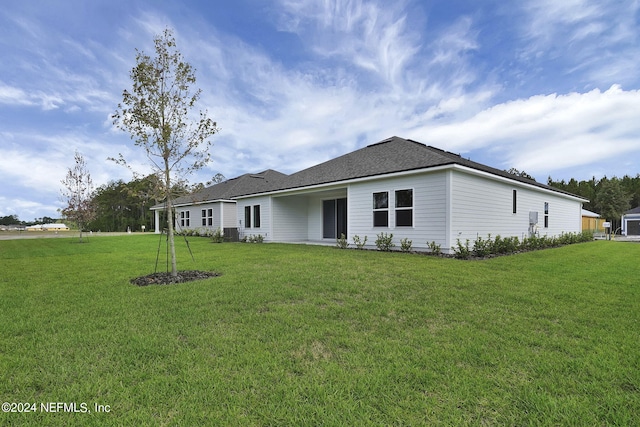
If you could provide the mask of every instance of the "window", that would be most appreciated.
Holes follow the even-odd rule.
[[[190,211],[181,211],[180,214],[180,225],[183,227],[190,227]]]
[[[399,190],[395,191],[395,208],[396,226],[413,226],[413,189],[408,189],[406,190]]]
[[[244,210],[245,222],[245,228],[251,228],[251,206],[245,206]]]
[[[257,205],[253,206],[253,211],[254,217],[253,219],[255,228],[260,228],[260,205]]]
[[[550,203],[546,202],[544,204],[544,228],[548,228],[549,226],[549,204]]]
[[[376,193],[373,193],[373,227],[388,227],[388,192],[380,192]]]
[[[209,208],[210,209],[202,209],[201,214],[202,212],[202,226],[212,226],[213,224],[213,209]]]
[[[513,191],[512,198],[512,213],[515,214],[517,213],[517,190],[514,189]]]

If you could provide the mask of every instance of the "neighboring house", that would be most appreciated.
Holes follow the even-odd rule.
[[[56,224],[51,224],[35,225],[26,227],[27,232],[28,231],[69,231],[69,227],[68,227],[64,224],[58,223]]]
[[[639,206],[624,213],[621,218],[622,228],[622,234],[628,236],[640,236],[640,206]]]
[[[10,225],[0,225],[0,231],[23,231],[27,228],[23,225],[16,224],[12,224]]]
[[[595,233],[604,233],[605,229],[603,225],[607,220],[603,218],[598,214],[582,208],[582,231],[591,231]]]
[[[255,174],[245,174],[239,177],[228,180],[188,195],[176,198],[173,203],[176,214],[175,226],[177,231],[194,230],[211,232],[219,229],[228,235],[237,234],[238,227],[236,203],[234,199],[237,195],[270,188],[280,179],[287,176],[279,172],[272,170],[268,170]],[[160,233],[160,225],[159,212],[167,208],[162,203],[151,208],[155,213],[155,232]]]
[[[333,242],[343,234],[351,241],[356,234],[373,246],[378,233],[393,233],[396,246],[402,238],[411,239],[415,249],[427,248],[429,242],[435,242],[446,252],[460,240],[499,235],[523,238],[532,235],[558,235],[564,232],[581,232],[581,206],[586,199],[464,158],[454,154],[410,140],[393,137],[290,175],[279,175],[269,183],[249,180],[243,174],[243,185],[228,194],[228,201],[236,204],[237,219],[235,225],[241,235],[262,235],[268,242]],[[176,207],[177,223],[183,228],[183,210],[188,209],[190,221],[195,208],[196,216],[205,211],[196,202],[183,201],[183,205]],[[257,182],[265,184],[260,188],[251,186]]]

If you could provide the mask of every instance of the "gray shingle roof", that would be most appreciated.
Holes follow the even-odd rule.
[[[395,136],[287,176],[274,170],[267,170],[257,174],[246,174],[180,198],[173,201],[177,205],[199,203],[217,200],[229,200],[237,197],[339,182],[355,179],[456,164],[553,191],[577,197],[570,193],[485,165],[464,158],[457,154],[452,153],[411,140]]]
[[[267,191],[285,190],[375,176],[407,171],[432,168],[440,166],[456,164],[482,171],[528,184],[577,197],[570,193],[550,187],[544,184],[466,159],[457,154],[452,153],[411,140],[395,136],[336,158],[303,170],[285,177],[269,190],[252,191],[238,196],[255,194]]]
[[[271,169],[259,173],[253,174],[245,174],[236,178],[230,179],[185,196],[177,197],[173,202],[174,206],[190,204],[195,204],[220,200],[229,200],[240,195],[249,193],[268,191],[275,186],[277,182],[287,175]],[[164,204],[160,204],[153,207],[156,208],[162,208]]]

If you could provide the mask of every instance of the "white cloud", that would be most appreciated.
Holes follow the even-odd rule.
[[[60,193],[61,183],[69,167],[73,166],[73,157],[76,150],[85,158],[89,172],[96,187],[114,179],[131,179],[130,174],[126,169],[107,160],[107,157],[117,157],[119,149],[130,159],[133,167],[142,174],[150,171],[142,153],[138,153],[127,146],[118,147],[104,139],[99,140],[91,136],[76,132],[52,135],[44,135],[36,132],[24,133],[5,133],[0,133],[3,162],[0,162],[0,178],[4,182],[20,183],[12,186],[26,192],[52,195],[54,199]]]
[[[19,105],[32,105],[28,95],[21,89],[3,84],[0,81],[0,104]]]
[[[622,84],[635,82],[635,70],[640,51],[637,41],[640,34],[636,21],[637,14],[640,9],[640,3],[636,1],[598,0],[568,0],[564,1],[546,0],[530,0],[523,5],[526,16],[526,20],[522,26],[524,39],[529,43],[522,50],[522,56],[533,63],[539,62],[541,58],[569,65],[559,71],[571,75],[591,88],[601,85]]]
[[[465,54],[478,47],[472,19],[464,17],[445,27],[430,40],[420,40],[406,24],[406,12],[386,5],[384,9],[372,2],[316,2],[288,3],[280,28],[298,32],[306,41],[308,50],[319,56],[315,63],[290,64],[286,67],[262,50],[231,36],[209,31],[206,37],[197,36],[203,32],[180,30],[179,46],[186,46],[185,57],[196,64],[199,87],[204,88],[203,103],[223,130],[213,138],[215,163],[211,170],[221,170],[225,175],[268,168],[277,168],[292,172],[354,149],[364,142],[371,143],[394,134],[408,136],[417,135],[434,120],[447,123],[461,117],[465,118],[487,105],[497,87],[481,84],[473,91],[465,87],[478,79]],[[351,67],[355,65],[373,71],[383,82],[363,82],[361,74]],[[239,159],[238,165],[229,159]]]
[[[563,169],[640,151],[640,141],[637,137],[640,132],[640,126],[636,113],[640,107],[640,91],[624,91],[617,85],[605,91],[595,90],[585,93],[573,93],[561,95],[534,96],[526,99],[516,100],[493,106],[462,122],[438,127],[425,131],[424,136],[427,140],[448,149],[464,152],[480,149],[489,149],[500,153],[503,164],[496,167],[514,167],[525,170],[531,174],[545,174]]]
[[[346,64],[350,64],[371,72],[388,84],[395,86],[403,86],[403,71],[415,59],[415,55],[420,49],[419,36],[409,28],[403,2],[386,3],[382,6],[374,2],[336,0],[323,2],[309,1],[283,1],[284,10],[280,20],[281,29],[299,34],[316,54],[329,58],[336,58]]]
[[[43,216],[49,216],[55,218],[59,217],[56,213],[61,206],[62,205],[36,202],[32,199],[20,198],[8,198],[0,196],[0,216],[5,216],[16,215],[22,221],[30,221],[36,218],[40,218]]]

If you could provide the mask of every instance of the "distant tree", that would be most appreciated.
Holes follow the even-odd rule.
[[[93,183],[85,161],[82,155],[76,151],[74,158],[75,162],[74,167],[68,169],[65,179],[60,182],[65,186],[61,189],[62,202],[66,203],[66,207],[61,210],[62,215],[66,218],[76,223],[79,230],[79,239],[82,243],[83,229],[94,218],[96,210],[93,201]]]
[[[625,211],[629,210],[629,203],[630,197],[624,190],[619,179],[616,178],[610,179],[604,178],[600,181],[595,198],[596,207],[601,216],[614,223],[617,225]]]
[[[511,168],[505,171],[508,173],[519,177],[520,177],[528,179],[535,181],[535,178],[534,178],[530,175],[524,171],[521,171],[515,168]]]
[[[130,134],[136,145],[144,150],[158,178],[157,195],[166,202],[169,248],[171,260],[171,275],[177,277],[177,268],[174,237],[174,211],[172,190],[175,183],[188,174],[202,167],[210,161],[209,149],[211,144],[208,138],[218,132],[215,122],[207,117],[207,112],[200,111],[198,119],[192,118],[190,113],[200,98],[201,90],[190,88],[196,81],[195,72],[192,66],[184,61],[181,53],[177,50],[172,31],[166,28],[163,33],[154,38],[155,58],[137,50],[136,65],[129,74],[134,86],[131,91],[124,90],[122,102],[113,116],[114,125]],[[116,161],[121,164],[128,165],[121,153]]]
[[[634,178],[626,175],[621,179],[621,184],[626,192],[631,196],[630,204],[631,208],[634,208],[640,206],[640,174],[637,174]]]
[[[7,216],[0,217],[0,225],[16,225],[20,224],[20,222],[17,215],[9,215]]]
[[[89,224],[91,229],[106,231],[125,231],[129,227],[138,231],[143,225],[147,230],[151,228],[153,214],[149,211],[149,207],[161,202],[153,196],[156,186],[154,174],[140,179],[135,179],[127,183],[121,180],[112,181],[97,188],[94,194],[94,200],[97,210],[96,218]]]
[[[548,185],[558,189],[566,191],[582,197],[590,201],[584,203],[583,207],[588,210],[597,211],[595,204],[596,189],[598,182],[594,176],[591,180],[578,182],[574,179],[572,177],[568,183],[563,180],[559,181],[554,181],[549,175],[547,182]]]
[[[226,179],[226,178],[223,174],[219,173],[216,174],[216,175],[212,177],[212,179],[207,182],[206,185],[208,186],[212,186],[212,185],[224,182]]]
[[[226,179],[224,175],[220,173],[217,173],[216,175],[212,177],[212,179],[203,184],[204,183],[198,183],[192,186],[191,187],[191,191],[189,192],[193,193],[202,190],[206,188],[225,181]]]

